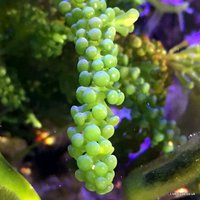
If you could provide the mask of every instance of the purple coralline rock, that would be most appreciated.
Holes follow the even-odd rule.
[[[125,118],[129,120],[131,120],[131,109],[129,109],[125,107],[121,109],[115,108],[117,107],[112,107],[111,109],[113,113],[113,114],[117,115],[120,119],[120,121],[118,122],[120,122]]]
[[[187,36],[186,35],[185,41],[190,45],[200,44],[200,31],[196,31],[198,32],[193,32],[193,33]]]
[[[170,5],[176,6],[180,5],[184,3],[184,0],[160,0],[160,2],[165,4]]]
[[[141,145],[140,143],[140,150],[138,152],[134,153],[129,153],[128,157],[129,157],[130,160],[135,160],[137,158],[151,147],[151,140],[148,136],[147,139],[146,137],[144,141]]]
[[[200,23],[200,13],[194,13],[196,14],[195,17],[195,21],[196,25],[199,25]]]
[[[168,88],[168,92],[164,109],[165,113],[165,117],[169,120],[178,120],[182,116],[186,109],[188,104],[188,99],[189,91],[185,89],[180,85],[179,81],[175,79],[173,84]]]
[[[140,13],[140,17],[144,17],[149,15],[151,8],[151,4],[147,2],[141,5],[142,11]]]

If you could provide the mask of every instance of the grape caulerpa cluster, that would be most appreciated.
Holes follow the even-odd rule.
[[[115,87],[115,83],[119,80],[120,74],[117,68],[117,61],[118,47],[113,41],[117,32],[124,36],[133,31],[134,27],[133,24],[137,19],[139,15],[136,9],[131,9],[126,13],[118,8],[108,8],[105,0],[71,0],[66,1],[61,1],[58,6],[61,13],[65,14],[67,25],[71,27],[72,34],[73,34],[76,51],[80,55],[77,67],[79,74],[79,81],[80,85],[76,92],[76,97],[82,106],[72,106],[71,113],[76,126],[68,128],[68,135],[71,140],[71,144],[68,149],[70,155],[77,160],[78,170],[74,173],[77,179],[85,182],[85,187],[91,191],[95,191],[100,194],[104,194],[111,191],[113,187],[112,181],[114,177],[114,169],[117,164],[117,160],[113,153],[114,149],[111,143],[108,139],[114,134],[114,127],[119,121],[119,117],[114,115],[107,104],[116,105],[120,105],[124,100],[124,95],[120,90]]]
[[[150,137],[152,142],[153,147],[161,148],[162,152],[168,153],[174,150],[174,144],[184,143],[187,139],[183,136],[179,135],[179,131],[175,121],[166,119],[164,113],[164,108],[163,108],[166,98],[166,89],[170,81],[168,80],[169,74],[169,68],[166,61],[167,54],[164,48],[160,42],[150,40],[147,36],[135,36],[132,34],[125,38],[127,46],[123,46],[125,41],[118,41],[123,45],[120,46],[120,52],[118,55],[118,66],[120,70],[120,88],[125,95],[126,99],[123,105],[131,109],[131,113],[133,122],[133,130],[130,134],[137,135],[138,133],[141,135]]]
[[[162,100],[163,106],[166,96],[166,89],[167,87],[170,83],[171,82],[169,74],[171,73],[170,68],[167,64],[167,53],[161,42],[153,40],[144,35],[140,36],[138,36],[132,34],[124,39],[123,44],[125,41],[128,45],[121,47],[123,48],[123,52],[128,56],[130,64],[131,63],[135,63],[135,65],[140,65],[141,73],[141,74],[151,85],[151,89],[153,94],[157,95],[157,97],[159,96],[160,100],[159,98],[160,103]],[[119,57],[123,57],[120,54],[119,55]]]
[[[19,82],[17,85],[17,81],[13,80],[12,81],[12,77],[10,77],[4,65],[0,63],[0,106],[5,107],[9,106],[11,109],[9,110],[13,110],[19,108],[22,104],[22,102],[26,100],[25,92],[22,87],[21,89]]]

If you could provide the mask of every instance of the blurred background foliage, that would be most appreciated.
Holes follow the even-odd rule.
[[[40,120],[51,120],[58,124],[63,126],[67,121],[66,117],[69,110],[70,106],[74,100],[74,95],[77,82],[77,75],[75,66],[76,56],[73,49],[72,44],[66,44],[67,34],[67,29],[64,25],[64,20],[58,16],[56,8],[51,1],[23,1],[25,2],[17,1],[1,1],[1,11],[0,18],[1,22],[0,31],[0,44],[1,48],[0,53],[1,65],[0,70],[1,82],[0,87],[1,113],[0,118],[2,126],[6,129],[14,129],[15,135],[19,131],[20,125],[24,126],[29,125],[38,128],[42,127]]]

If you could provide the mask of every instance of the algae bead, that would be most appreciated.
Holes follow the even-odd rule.
[[[91,46],[87,48],[85,54],[88,59],[93,60],[94,60],[98,53],[98,51],[96,47],[95,46]]]
[[[88,142],[86,146],[86,151],[88,155],[95,156],[99,154],[100,150],[100,146],[97,142],[93,141],[90,141],[92,142]]]
[[[90,30],[89,29],[88,36],[91,40],[96,40],[97,41],[101,39],[102,34],[101,30],[97,28],[94,28]]]
[[[117,63],[117,58],[109,54],[105,56],[104,55],[103,61],[106,68],[109,68],[116,67]]]
[[[67,1],[61,1],[58,6],[59,11],[63,14],[65,14],[70,11],[71,7],[71,4]]]
[[[103,71],[98,71],[100,72],[96,72],[93,77],[94,82],[97,86],[102,87],[107,86],[109,84],[110,80],[110,78],[107,72]]]
[[[97,120],[102,120],[106,118],[107,116],[107,110],[106,106],[105,106],[101,104],[98,104],[92,108],[92,113],[93,117]]]
[[[84,171],[88,171],[88,170],[92,169],[93,163],[92,158],[91,160],[91,156],[90,158],[89,156],[85,154],[86,155],[80,155],[82,156],[78,157],[77,162],[77,164],[80,170]]]
[[[76,41],[76,50],[78,53],[82,55],[85,51],[88,46],[88,40],[86,38],[82,37],[80,38]]]
[[[89,88],[87,88],[83,93],[82,98],[85,103],[89,104],[95,102],[96,98],[96,93],[93,89]]]
[[[94,171],[97,176],[102,176],[106,175],[106,174],[108,171],[108,166],[103,162],[99,161],[95,164]]]
[[[99,138],[101,134],[101,132],[98,126],[94,124],[92,124],[87,126],[86,126],[84,130],[84,137],[89,141],[98,141]]]
[[[118,96],[119,96],[117,91],[113,90],[110,90],[107,95],[107,100],[109,104],[113,105],[117,103],[118,101]]]
[[[71,139],[72,145],[75,147],[81,147],[83,145],[84,141],[83,135],[79,133],[77,133],[73,135]]]
[[[108,139],[113,136],[114,132],[114,127],[112,125],[108,124],[106,125],[102,128],[102,136],[107,139]]]

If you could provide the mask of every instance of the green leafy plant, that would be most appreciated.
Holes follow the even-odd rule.
[[[32,187],[25,178],[16,171],[11,166],[4,158],[0,153],[0,181],[1,179],[0,186],[0,195],[1,199],[12,200],[25,200],[29,199],[34,200],[40,200],[40,198],[37,194]]]

